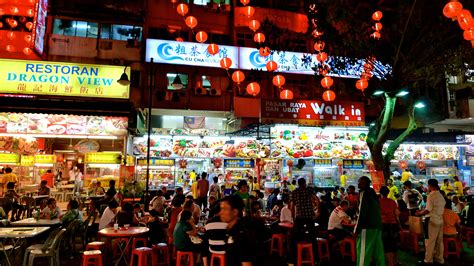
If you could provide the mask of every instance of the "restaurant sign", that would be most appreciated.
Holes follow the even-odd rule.
[[[120,164],[121,162],[122,155],[120,153],[110,152],[94,152],[90,153],[86,153],[84,157],[84,162],[90,164]]]
[[[343,168],[346,169],[364,169],[364,160],[343,160]]]
[[[255,164],[253,159],[224,159],[224,167],[227,168],[254,168]]]
[[[150,166],[174,166],[175,162],[175,160],[173,159],[166,159],[150,158]],[[145,159],[139,159],[138,158],[137,163],[139,166],[146,166],[147,164],[147,160]]]
[[[189,42],[181,42],[165,40],[151,39],[147,39],[146,48],[146,62],[150,62],[152,57],[155,63],[160,63],[197,66],[206,67],[220,67],[220,63],[221,59],[226,57],[232,59],[232,66],[229,68],[238,68],[238,47],[219,45],[219,52],[215,55],[210,55],[207,49],[210,44],[205,44]]]
[[[96,65],[41,61],[32,61],[20,60],[0,59],[0,93],[32,94],[37,95],[60,96],[87,97],[129,99],[129,86],[122,86],[115,81],[124,73],[123,66],[117,66]],[[126,73],[130,76],[130,72],[127,68]]]
[[[7,164],[16,164],[19,162],[20,158],[19,154],[13,153],[0,153],[0,163]]]
[[[38,164],[52,164],[56,163],[56,155],[36,155],[34,156],[35,160],[35,163]]]
[[[343,102],[332,102],[330,103],[322,101],[294,100],[287,101],[277,100],[262,99],[261,104],[261,115],[262,123],[267,123],[271,124],[284,123],[296,124],[312,126],[324,126],[328,125],[341,126],[365,126],[365,115],[363,103]]]

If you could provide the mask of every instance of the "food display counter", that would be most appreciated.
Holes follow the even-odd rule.
[[[189,180],[189,175],[193,170],[197,176],[204,172],[208,172],[210,165],[211,159],[195,158],[184,158],[182,159],[176,160],[176,176],[175,185],[177,186],[186,187],[192,185],[193,180]]]
[[[255,160],[253,159],[239,159],[224,159],[224,170],[226,174],[226,182],[230,182],[236,184],[239,180],[243,179],[247,180],[246,178],[250,176],[252,177],[256,177]]]
[[[175,182],[175,159],[150,158],[149,171],[149,190],[157,190],[164,186],[171,188],[174,188]],[[147,163],[146,159],[137,159],[137,181],[143,185],[147,184],[146,183],[146,177]]]
[[[95,152],[93,153],[86,153],[84,157],[85,168],[84,171],[84,187],[87,188],[89,187],[92,180],[96,180],[101,182],[102,186],[108,186],[110,180],[115,180],[117,186],[119,186],[120,169],[121,157],[121,153],[117,152]]]

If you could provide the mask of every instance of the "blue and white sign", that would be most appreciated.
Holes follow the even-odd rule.
[[[232,59],[232,64],[231,68],[238,68],[238,47],[219,45],[219,53],[215,55],[208,54],[207,48],[209,44],[205,44],[189,42],[181,42],[165,40],[147,39],[146,46],[146,62],[150,62],[152,57],[154,62],[159,63],[200,66],[205,67],[220,67],[220,60],[225,57]]]

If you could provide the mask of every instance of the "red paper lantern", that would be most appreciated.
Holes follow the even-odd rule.
[[[249,23],[249,28],[253,31],[255,32],[256,31],[260,28],[260,22],[257,20],[251,20]]]
[[[401,160],[403,161],[399,161],[399,167],[400,169],[404,169],[408,168],[408,162],[406,161]]]
[[[262,57],[266,57],[270,55],[271,53],[271,51],[269,47],[262,47],[259,49],[259,53]]]
[[[381,34],[378,32],[376,31],[374,32],[369,36],[376,40],[379,40],[381,38]]]
[[[277,75],[275,76],[274,76],[272,81],[273,85],[277,86],[275,87],[280,87],[284,85],[285,83],[285,77],[282,75]]]
[[[443,9],[443,15],[447,17],[448,18],[454,18],[458,16],[461,12],[463,9],[463,7],[461,3],[456,1],[451,1],[446,4]]]
[[[19,13],[19,8],[15,6],[12,6],[10,9],[11,13],[16,15],[17,14]]]
[[[285,89],[280,92],[280,99],[289,100],[293,99],[294,95],[292,91],[288,89]]]
[[[248,18],[249,16],[249,18],[253,16],[255,12],[255,9],[251,6],[247,6],[246,8],[245,6],[245,11],[244,11],[247,16]]]
[[[22,50],[24,54],[28,56],[29,55],[33,52],[32,51],[29,47],[24,47],[26,48],[22,48],[24,49]]]
[[[260,91],[260,87],[258,83],[256,82],[252,82],[247,85],[247,93],[253,96],[254,96],[258,95]]]
[[[287,158],[286,163],[286,165],[291,168],[291,166],[292,168],[294,164],[293,160],[288,160]]]
[[[312,33],[312,34],[314,38],[318,38],[322,36],[322,35],[325,33],[319,30],[315,29]]]
[[[31,22],[27,22],[25,25],[27,29],[31,31],[33,26],[33,23]]]
[[[324,50],[325,44],[323,41],[319,41],[314,44],[314,49],[319,52],[322,52],[320,51]]]
[[[32,9],[28,9],[27,14],[29,17],[33,17],[34,15],[34,10]]]
[[[376,21],[380,21],[382,19],[383,15],[384,14],[380,11],[377,11],[372,14],[372,19]]]
[[[381,31],[383,27],[382,24],[383,23],[378,22],[376,24],[375,22],[373,29],[376,31]]]
[[[326,61],[328,57],[327,54],[328,53],[322,52],[321,52],[316,55],[316,59],[320,62],[322,62]]]
[[[268,63],[267,61],[266,67],[267,71],[272,72],[277,70],[278,68],[278,64],[274,61],[269,61]]]
[[[333,84],[333,79],[331,77],[327,76],[328,77],[324,77],[321,81],[321,84],[324,88],[329,89]]]
[[[324,101],[326,101],[330,102],[335,100],[336,96],[336,94],[331,90],[327,90],[323,92],[322,97]]]
[[[182,15],[180,16],[184,16],[188,13],[189,9],[187,5],[188,4],[182,3],[177,6],[177,10],[178,14]]]
[[[203,42],[207,41],[208,36],[206,32],[204,31],[200,31],[196,33],[196,40],[200,43],[205,43]]]
[[[231,66],[232,64],[232,60],[230,58],[226,57],[224,58],[222,58],[220,62],[221,68],[228,70]]]
[[[232,75],[232,79],[235,83],[240,84],[245,78],[245,76],[243,72],[239,70],[235,71]]]
[[[358,79],[360,80],[356,81],[356,88],[359,90],[364,91],[368,86],[368,81],[365,79]]]
[[[184,169],[185,168],[187,167],[187,161],[183,159],[181,160],[179,160],[179,164],[180,168]]]
[[[426,169],[426,163],[423,161],[417,161],[416,166],[419,170],[423,170]]]
[[[12,29],[13,28],[14,28],[18,26],[18,22],[14,19],[10,19],[9,18],[8,23]],[[31,23],[30,21],[29,23]]]
[[[241,4],[245,6],[246,5],[251,1],[249,0],[240,0],[241,3],[243,3]]]
[[[217,44],[212,43],[208,45],[207,52],[208,50],[209,54],[214,55],[218,53],[219,52],[219,48]]]
[[[470,41],[474,40],[474,28],[470,28],[472,29],[465,30],[463,34],[464,39]]]
[[[459,17],[458,20],[459,26],[460,26],[462,30],[466,30],[474,27],[474,19],[467,17]]]
[[[7,51],[10,52],[15,52],[15,47],[12,45],[7,45],[6,48]]]
[[[261,43],[265,42],[265,35],[262,33],[256,33],[254,36],[254,41],[257,43]]]
[[[32,37],[30,34],[26,34],[24,37],[24,41],[29,44],[31,43]]]
[[[191,29],[195,28],[196,27],[198,23],[197,19],[193,16],[188,16],[187,18],[186,16],[185,22],[187,26]]]
[[[179,37],[178,36],[175,40],[178,42],[183,42],[184,41],[183,38]]]

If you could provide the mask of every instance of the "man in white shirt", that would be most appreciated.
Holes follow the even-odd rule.
[[[427,233],[425,257],[424,262],[429,264],[433,263],[433,259],[440,264],[444,264],[444,260],[443,253],[444,255],[443,238],[443,217],[444,207],[446,202],[443,196],[440,192],[440,190],[437,179],[429,179],[428,182],[428,188],[430,193],[427,199],[427,204],[425,210],[419,211],[415,214],[420,216],[425,215],[426,217],[426,221],[428,224],[427,228],[428,228]]]
[[[350,206],[349,202],[345,200],[343,200],[338,207],[335,208],[332,212],[329,219],[328,226],[328,230],[329,234],[333,235],[337,240],[341,240],[345,238],[346,237],[350,236],[350,232],[347,231],[343,229],[342,223],[350,223],[350,218],[347,214],[346,211],[347,212]]]
[[[289,197],[285,197],[283,201],[285,205],[284,206],[281,210],[280,213],[280,222],[284,223],[285,222],[289,223],[293,223],[293,219],[291,211],[289,207],[288,208]]]
[[[115,200],[111,200],[108,204],[108,206],[104,211],[99,222],[99,230],[109,227],[111,227],[113,222],[115,221],[115,218],[118,211],[118,204]]]
[[[160,215],[164,213],[163,212],[165,200],[164,194],[162,190],[158,190],[160,191],[157,191],[157,195],[150,201],[150,214],[153,212],[152,216]]]
[[[421,194],[417,190],[412,188],[412,184],[411,181],[407,181],[403,183],[405,190],[402,197],[404,202],[405,202],[410,213],[410,215],[415,215],[416,211],[420,210],[419,209],[419,204],[422,202],[423,198]]]

